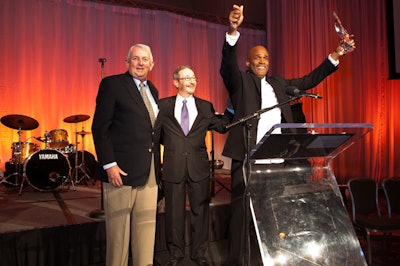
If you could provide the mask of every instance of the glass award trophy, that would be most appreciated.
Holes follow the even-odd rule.
[[[337,33],[341,40],[340,45],[343,49],[343,53],[345,54],[353,51],[355,49],[354,48],[349,42],[351,36],[348,32],[344,27],[341,22],[341,21],[335,12],[333,12],[333,17],[334,15],[335,21],[334,26]]]

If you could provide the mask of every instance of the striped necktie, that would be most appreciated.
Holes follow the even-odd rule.
[[[153,127],[156,120],[151,103],[152,102],[150,102],[145,89],[144,84],[142,81],[139,86],[140,86],[140,94],[143,99],[144,102],[147,109],[149,113],[150,118],[152,125]]]

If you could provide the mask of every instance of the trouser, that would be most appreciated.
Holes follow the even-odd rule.
[[[191,237],[191,248],[190,255],[193,260],[204,258],[208,245],[209,213],[209,178],[196,182],[189,180],[177,184],[164,181],[166,212],[166,239],[171,258],[180,258],[185,256],[185,228],[186,206],[186,187],[190,205]]]
[[[129,254],[129,242],[131,245],[132,258],[134,266],[139,266],[152,265],[153,261],[156,225],[157,201],[158,185],[157,187],[154,170],[154,158],[152,160],[148,182],[144,186],[133,188],[129,186],[124,186],[120,188],[113,186],[108,183],[104,182],[104,202],[106,229],[106,240],[107,244],[106,257],[106,266],[127,266]]]

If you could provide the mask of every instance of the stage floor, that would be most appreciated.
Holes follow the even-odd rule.
[[[101,214],[101,186],[99,182],[92,183],[90,179],[86,184],[75,184],[75,191],[71,187],[63,189],[58,188],[51,191],[41,192],[30,186],[25,186],[19,196],[19,187],[7,186],[3,183],[0,187],[0,266],[21,265],[94,265],[103,266],[105,257],[105,237],[104,220]],[[212,265],[221,265],[226,261],[227,251],[227,231],[230,197],[230,179],[229,170],[223,169],[217,169],[215,175],[214,186],[211,186],[212,198],[210,205],[210,230],[209,237],[210,243],[207,255]],[[373,265],[400,265],[400,239],[396,234],[392,239],[390,250],[384,249],[381,238],[373,236]],[[163,266],[169,258],[164,235],[164,208],[161,200],[157,220],[157,228],[155,254],[155,260]],[[366,250],[366,243],[362,233],[357,232],[363,250]],[[182,265],[194,265],[187,257]],[[186,242],[189,246],[190,240],[187,236]],[[187,223],[187,233],[189,230],[189,223]]]
[[[85,183],[83,182],[75,184],[75,190],[70,186],[61,186],[56,189],[42,192],[28,185],[24,186],[20,195],[19,192],[20,186],[16,187],[4,184],[0,184],[0,233],[5,233],[40,228],[79,224],[101,221],[103,217],[95,214],[101,214],[101,186],[100,182],[93,182],[90,180]],[[216,174],[214,185],[214,195],[212,196],[210,206],[225,206],[229,204],[230,200],[230,194],[228,190],[223,187],[230,188],[230,181],[229,170],[221,169]],[[159,204],[159,214],[164,212],[163,200]]]
[[[90,180],[85,183],[75,185],[75,191],[72,186],[61,186],[52,190],[40,191],[26,184],[19,195],[20,186],[12,186],[4,183],[0,184],[0,255],[0,265],[50,265],[54,262],[58,265],[104,265],[105,249],[105,238],[104,217],[101,210],[101,183]],[[210,206],[210,245],[209,258],[213,265],[221,265],[226,252],[220,249],[226,249],[226,226],[228,219],[228,208],[230,200],[230,181],[229,170],[220,169],[215,172],[215,183],[211,182],[210,190],[212,194]],[[54,242],[53,245],[71,246],[82,245],[87,252],[78,249],[68,253],[62,252],[63,256],[67,255],[69,263],[61,264],[56,257],[50,261],[42,257],[40,250],[34,255],[32,249],[48,248],[42,243],[32,244],[32,242]],[[156,259],[162,265],[169,259],[164,234],[164,205],[163,199],[158,206],[156,246]],[[97,239],[98,244],[88,240],[84,240],[84,236],[87,231],[91,231],[87,237]],[[190,226],[188,221],[186,224],[188,236]],[[91,258],[82,253],[92,253]],[[184,265],[191,265],[188,258]],[[186,241],[189,246],[190,240],[187,236]],[[17,258],[26,256],[29,252],[28,258]],[[59,253],[56,247],[53,252]],[[75,234],[77,239],[71,239]],[[18,249],[14,253],[13,249]],[[30,246],[27,250],[26,246]]]

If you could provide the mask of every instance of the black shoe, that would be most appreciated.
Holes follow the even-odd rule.
[[[196,265],[201,266],[209,266],[208,260],[205,258],[199,258],[195,260]]]
[[[175,266],[179,265],[179,264],[183,259],[183,257],[177,258],[173,257],[175,258],[170,258],[170,259],[166,265],[167,266]]]
[[[158,261],[154,259],[153,262],[153,266],[161,266],[161,265]]]

